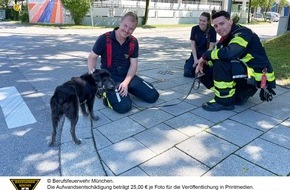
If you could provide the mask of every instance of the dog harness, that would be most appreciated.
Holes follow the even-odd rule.
[[[107,32],[106,34],[105,32],[106,39],[107,61],[107,67],[110,68],[112,67],[112,39],[110,38],[111,32]],[[130,39],[129,48],[129,57],[131,57],[131,55],[132,55],[134,51],[136,38],[135,37],[131,35],[129,39]]]

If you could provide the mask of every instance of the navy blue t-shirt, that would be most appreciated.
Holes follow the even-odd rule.
[[[207,45],[208,42],[212,42],[215,43],[216,41],[216,33],[215,29],[211,26],[207,35],[206,31],[202,31],[198,25],[192,27],[190,39],[191,40],[195,41],[196,45],[196,51],[198,60],[207,49],[208,48]],[[209,41],[208,39],[209,37]]]
[[[129,67],[130,65],[129,51],[130,47],[129,45],[131,40],[130,41],[131,36],[128,37],[125,42],[121,45],[117,40],[115,35],[115,31],[111,31],[110,37],[112,41],[112,68],[117,68],[115,67],[122,66]],[[93,47],[92,51],[96,54],[101,56],[101,67],[106,69],[107,65],[107,49],[106,34],[102,34],[96,41]],[[134,41],[134,50],[131,56],[131,58],[138,58],[139,46],[137,39],[135,40]]]

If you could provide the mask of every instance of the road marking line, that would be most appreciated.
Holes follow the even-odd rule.
[[[36,122],[36,120],[30,110],[17,90],[14,86],[10,87],[0,88],[0,105],[2,109],[7,125],[9,129],[18,127],[34,123]]]

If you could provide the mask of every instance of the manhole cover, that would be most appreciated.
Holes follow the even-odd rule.
[[[171,75],[175,72],[167,70],[165,71],[159,71],[158,74],[167,75]]]

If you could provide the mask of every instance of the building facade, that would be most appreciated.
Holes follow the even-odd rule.
[[[148,25],[161,24],[180,24],[197,23],[199,15],[204,11],[211,12],[214,10],[230,10],[232,14],[237,14],[240,18],[240,22],[245,23],[247,19],[248,0],[175,0],[150,0],[149,5],[149,10],[147,23]],[[117,25],[121,17],[125,12],[132,11],[136,13],[140,18],[140,25],[145,14],[145,10],[146,0],[95,0],[92,4],[90,11],[83,20],[83,25],[102,25],[111,26]],[[28,0],[29,14],[30,22],[35,23],[39,22],[46,23],[73,24],[69,11],[63,9],[60,0]],[[51,7],[55,7],[52,10]]]

